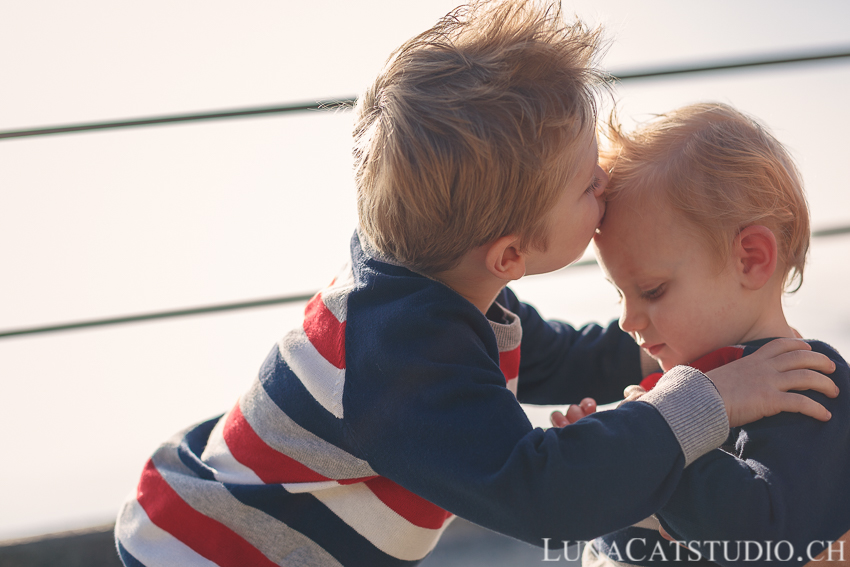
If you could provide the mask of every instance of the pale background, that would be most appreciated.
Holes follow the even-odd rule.
[[[355,220],[349,153],[351,113],[309,112],[303,114],[0,141],[0,330],[314,291],[328,283],[345,257]],[[35,0],[0,4],[0,130],[349,97],[364,89],[392,49],[454,7],[458,0],[293,2],[288,0],[198,1]],[[229,409],[277,339],[299,320],[302,304],[107,328],[0,340],[0,539],[110,521],[156,445],[182,427]],[[807,181],[814,229],[850,224],[847,174],[850,61],[830,62],[628,82],[617,89],[622,117],[634,120],[697,100],[723,100],[761,118],[792,151]],[[563,3],[566,11],[605,25],[612,45],[603,63],[613,71],[850,46],[850,1],[720,0],[709,2],[598,0]],[[850,353],[849,235],[815,241],[803,289],[787,301],[790,320],[804,335],[820,338]],[[548,316],[573,322],[606,321],[618,314],[615,294],[594,267],[569,269],[520,282],[513,288]]]

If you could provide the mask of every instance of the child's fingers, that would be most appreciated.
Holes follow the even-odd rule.
[[[782,371],[806,368],[829,374],[835,370],[835,363],[822,353],[813,352],[810,345],[804,341],[790,338],[781,338],[772,341],[759,348],[752,356],[771,361],[776,369]]]
[[[761,348],[758,352],[764,350],[771,359],[776,370],[782,373],[776,387],[783,391],[794,390],[812,390],[820,392],[832,398],[837,397],[839,390],[836,384],[825,375],[834,372],[836,365],[830,358],[823,354],[811,351],[811,347],[807,343],[793,339],[779,339],[770,342]],[[808,412],[800,412],[810,415]]]
[[[762,355],[768,358],[775,357],[787,352],[799,350],[811,350],[811,346],[803,340],[788,338],[779,338],[771,341],[759,348],[752,356]]]
[[[646,390],[642,387],[638,385],[629,385],[624,390],[624,399],[616,406],[619,407],[625,403],[637,400],[646,393]]]
[[[782,373],[777,381],[776,386],[779,390],[786,391],[792,390],[803,391],[810,390],[817,391],[831,398],[835,398],[839,395],[840,391],[838,387],[828,376],[816,371],[804,369],[789,370]]]
[[[831,397],[838,396],[837,387],[829,377],[820,372],[831,373],[835,367],[834,363],[825,356],[811,351],[810,344],[794,339],[778,339],[768,343],[749,356],[707,372],[707,376],[713,381],[725,404],[730,425],[734,427],[783,412],[797,412],[826,422],[832,416],[821,404],[805,396],[785,392],[789,390],[807,391],[817,391]]]
[[[550,421],[554,427],[563,427],[576,422],[586,416],[596,411],[596,403],[594,399],[590,398],[586,398],[581,401],[579,405],[573,404],[569,406],[565,415],[559,411],[554,411],[550,416]]]
[[[832,373],[835,369],[835,363],[828,357],[824,354],[806,350],[792,350],[781,354],[774,357],[775,368],[780,371],[785,371],[801,369],[809,369],[828,374]]]
[[[585,416],[595,412],[597,408],[597,404],[594,398],[583,398],[580,403],[579,406],[584,413]]]
[[[776,413],[783,412],[791,412],[800,413],[814,418],[821,421],[829,421],[833,415],[823,406],[819,403],[801,394],[791,393],[780,393],[778,405]]]
[[[559,427],[557,428],[568,426],[569,422],[565,416],[559,411],[554,411],[550,416],[550,421],[554,427]]]
[[[571,404],[567,410],[566,415],[566,419],[569,424],[574,423],[584,417],[585,413],[583,409],[579,405]]]
[[[634,384],[634,385],[627,386],[624,390],[623,394],[625,398],[633,398],[644,394],[646,391],[642,386]]]

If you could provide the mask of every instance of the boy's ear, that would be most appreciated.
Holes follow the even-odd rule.
[[[486,266],[489,272],[506,282],[516,280],[525,275],[526,268],[525,263],[525,254],[520,251],[519,246],[519,238],[513,235],[508,235],[499,238],[487,246],[485,256]]]
[[[771,230],[761,225],[752,225],[742,229],[736,237],[733,246],[733,255],[738,273],[744,287],[753,290],[761,289],[771,278],[774,274],[777,266],[777,245],[775,236]]]

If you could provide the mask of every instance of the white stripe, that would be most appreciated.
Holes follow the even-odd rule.
[[[346,523],[380,550],[396,558],[411,561],[421,559],[431,551],[454,516],[450,517],[439,530],[417,527],[389,508],[364,484],[359,483],[316,492],[312,494]]]
[[[193,509],[230,529],[277,565],[306,565],[339,566],[338,562],[327,552],[309,538],[285,524],[260,510],[244,504],[231,494],[228,489],[218,482],[199,479],[184,465],[173,447],[163,447],[153,455],[153,462],[165,482]]]
[[[333,480],[326,481],[309,482],[297,483],[285,483],[281,485],[288,493],[304,493],[311,492],[333,488],[340,486],[338,482]]]
[[[330,479],[344,479],[370,477],[376,474],[367,463],[317,436],[294,422],[268,395],[259,380],[255,380],[252,386],[240,400],[239,405],[245,419],[260,438],[272,448],[290,457],[312,470]]]
[[[278,344],[282,358],[297,376],[308,391],[326,410],[339,419],[343,417],[342,397],[346,370],[337,368],[323,357],[310,342],[303,329],[299,327],[287,334]]]
[[[202,461],[213,469],[216,480],[221,482],[256,485],[265,484],[254,471],[238,462],[230,452],[223,435],[224,425],[231,412],[227,413],[217,423],[211,432],[205,448],[201,456]]]
[[[347,315],[347,303],[348,295],[354,286],[354,277],[351,264],[347,263],[341,271],[331,286],[321,292],[321,298],[323,302],[328,309],[336,318],[339,322],[345,322]]]
[[[137,500],[133,499],[125,503],[119,515],[115,531],[116,537],[127,551],[147,567],[172,567],[177,564],[183,567],[218,567],[216,564],[201,556],[167,532],[155,526]]]

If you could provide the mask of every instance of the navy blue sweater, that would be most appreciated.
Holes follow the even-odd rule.
[[[842,357],[826,343],[808,340],[814,351],[823,353],[835,362],[837,369],[831,376],[842,392],[835,400],[811,391],[804,393],[822,404],[832,413],[832,419],[824,423],[799,414],[783,413],[732,430],[726,445],[698,459],[685,470],[676,489],[656,517],[672,537],[689,544],[697,553],[689,552],[661,538],[657,531],[638,528],[628,528],[601,538],[594,543],[601,553],[634,565],[692,565],[716,563],[723,565],[802,565],[821,552],[829,541],[834,541],[850,529],[850,370]],[[769,340],[759,340],[742,346],[742,355],[749,355]],[[625,550],[631,540],[630,554]],[[850,559],[850,548],[844,557]],[[703,561],[694,561],[701,554]]]

